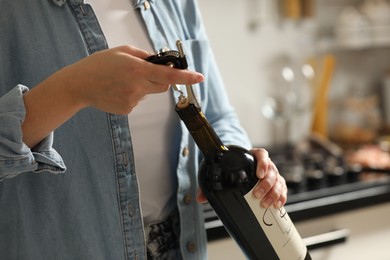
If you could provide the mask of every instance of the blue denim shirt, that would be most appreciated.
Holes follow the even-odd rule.
[[[0,2],[0,259],[94,259],[146,259],[143,224],[140,209],[137,179],[133,162],[131,136],[126,116],[110,114],[91,108],[82,110],[55,131],[38,145],[32,148],[26,146],[22,140],[21,124],[26,114],[22,95],[54,72],[92,53],[108,47],[92,9],[79,0],[5,0]],[[229,102],[204,30],[196,0],[152,0],[147,3],[143,0],[133,0],[134,8],[139,9],[156,50],[166,47],[175,49],[175,41],[180,38],[184,44],[190,69],[205,74],[206,81],[195,87],[207,118],[225,143],[233,143],[248,147],[250,142],[239,125],[237,117]],[[206,240],[201,207],[195,200],[197,185],[197,171],[200,155],[191,137],[182,123],[179,124],[176,142],[172,144],[172,160],[177,166],[178,189],[177,202],[181,218],[181,249],[184,259],[206,259]]]

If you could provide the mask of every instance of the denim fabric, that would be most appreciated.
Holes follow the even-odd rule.
[[[131,137],[126,116],[110,114],[91,108],[83,109],[34,148],[27,147],[22,140],[21,124],[25,115],[23,94],[54,72],[87,56],[92,53],[108,47],[92,9],[80,0],[0,0],[0,259],[70,259],[75,260],[98,259],[146,259],[145,232],[140,211],[138,185],[133,161]],[[238,119],[228,100],[203,28],[196,1],[192,0],[153,0],[147,5],[141,0],[132,2],[140,12],[156,50],[166,47],[174,49],[176,40],[183,40],[190,68],[206,75],[206,81],[195,87],[207,118],[225,143],[249,147],[249,142],[244,132],[238,125]],[[177,167],[178,188],[177,203],[180,216],[180,252],[184,259],[206,259],[206,240],[201,208],[196,202],[197,179],[196,175],[200,158],[199,153],[185,126],[181,122],[177,129],[177,140],[172,145],[172,161]],[[184,148],[190,153],[181,153]]]

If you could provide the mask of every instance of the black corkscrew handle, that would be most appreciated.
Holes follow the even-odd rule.
[[[148,61],[155,64],[167,65],[178,69],[187,69],[188,67],[187,61],[185,56],[182,56],[178,51],[172,50],[170,50],[166,51],[160,52],[145,59]]]

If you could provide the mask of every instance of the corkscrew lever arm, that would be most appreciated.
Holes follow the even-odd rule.
[[[194,92],[192,85],[186,85],[186,86],[187,97],[188,103],[192,104],[196,107],[199,108],[200,106]],[[179,53],[179,57],[183,59],[185,59],[185,54],[183,48],[182,43],[179,39],[178,41],[177,39],[176,44]]]

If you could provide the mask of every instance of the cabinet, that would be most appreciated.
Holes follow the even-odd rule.
[[[349,50],[361,50],[375,48],[386,48],[390,47],[390,4],[388,0],[343,0],[339,1],[331,0],[317,0],[316,16],[315,19],[318,25],[319,31],[319,44],[323,47],[330,49]]]
[[[390,248],[388,243],[390,236],[390,223],[389,219],[390,209],[390,203],[384,203],[373,206],[366,207],[342,213],[295,223],[297,229],[303,238],[325,233],[336,230],[347,230],[349,234],[345,242],[316,249],[310,251],[312,258],[316,260],[334,260],[345,259],[364,260],[369,259],[382,260],[386,260],[390,259]],[[210,242],[208,246],[209,256],[209,260],[230,259],[244,260],[245,258],[236,244],[231,238],[222,239]]]
[[[328,122],[330,137],[339,143],[356,144],[363,142],[361,134],[370,134],[374,137],[369,140],[371,142],[375,140],[379,131],[386,126],[384,108],[389,101],[384,98],[383,91],[383,82],[390,69],[390,24],[390,2],[386,0],[316,0],[317,5],[315,21],[317,25],[316,45],[319,53],[330,53],[336,58],[336,66],[329,94],[329,115]],[[367,118],[361,117],[365,113],[356,109],[361,118],[352,117],[356,111],[353,106],[356,101],[369,105],[373,111],[378,111],[377,115]],[[376,126],[372,123],[366,123],[366,119],[379,121]],[[368,132],[366,126],[370,127]]]
[[[388,245],[388,241],[390,237],[390,223],[388,217],[390,213],[390,203],[386,203],[347,212],[330,216],[297,223],[297,227],[302,236],[305,237],[324,232],[340,229],[345,229],[350,231],[349,235],[345,243],[340,244],[318,249],[312,251],[312,258],[318,260],[327,260],[350,259],[360,260],[369,259],[381,260],[390,259],[390,249]]]

